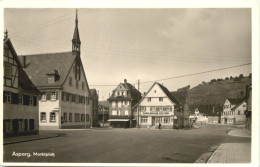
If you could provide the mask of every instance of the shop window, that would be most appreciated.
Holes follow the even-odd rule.
[[[164,117],[164,123],[167,123],[165,124],[170,123],[170,117]]]
[[[148,117],[141,117],[141,123],[147,123],[148,121]]]

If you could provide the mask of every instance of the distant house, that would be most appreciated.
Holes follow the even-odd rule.
[[[157,82],[155,82],[144,96],[140,101],[135,107],[136,109],[138,106],[139,114],[139,119],[140,127],[143,128],[157,128],[160,122],[162,128],[168,128],[168,129],[172,128],[177,127],[182,123],[183,119],[183,115],[179,107],[179,103],[171,94],[168,89],[161,84]]]
[[[98,94],[96,90],[97,89],[90,89],[91,94],[92,108],[92,113],[91,113],[93,121],[92,125],[93,127],[97,127],[98,125],[98,106],[99,108],[98,101],[98,97],[99,99]]]
[[[108,123],[109,115],[109,102],[107,101],[101,101],[99,102],[98,117],[98,122],[100,127],[104,127],[109,126],[109,121]]]
[[[119,84],[113,91],[112,95],[108,98],[109,104],[109,118],[110,126],[113,127],[125,128],[134,127],[136,126],[136,119],[134,119],[134,113],[132,109],[132,108],[141,98],[141,93],[136,89],[125,79],[124,82]]]
[[[38,99],[40,96],[40,92],[31,81],[23,69],[22,65],[12,44],[10,40],[7,35],[7,30],[6,32],[6,36],[4,40],[4,50],[3,59],[4,63],[3,64],[4,68],[3,85],[3,96],[4,94],[3,103],[3,132],[4,137],[8,137],[22,135],[33,134],[37,134],[39,131],[39,108]]]
[[[246,108],[246,103],[244,98],[228,98],[225,102],[223,107],[223,111],[221,117],[221,123],[224,124],[241,124],[245,125],[246,118],[245,114]]]
[[[251,130],[252,120],[252,84],[249,84],[246,88],[246,105],[247,103],[246,107],[247,105],[245,116],[246,114],[246,128],[250,130]]]
[[[204,123],[208,122],[208,120],[207,116],[206,116],[202,113],[200,113],[199,108],[195,108],[194,114],[191,114],[189,118],[192,119],[194,119],[194,121],[199,122],[206,122]]]
[[[81,43],[79,34],[77,14],[76,13],[75,26],[72,41],[72,51],[67,52],[53,53],[39,54],[19,56],[23,63],[23,67],[33,83],[41,91],[41,98],[39,102],[39,116],[40,130],[58,129],[77,128],[89,128],[92,124],[92,110],[91,95],[88,84],[81,58]]]

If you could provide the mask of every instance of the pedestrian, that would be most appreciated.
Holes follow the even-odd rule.
[[[161,123],[159,123],[159,128],[161,131]]]

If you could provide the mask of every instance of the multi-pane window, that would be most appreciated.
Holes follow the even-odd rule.
[[[147,123],[148,121],[148,117],[141,117],[141,123]]]
[[[50,115],[50,122],[56,122],[56,116],[55,112],[51,112]]]
[[[41,112],[40,119],[42,121],[46,121],[46,112]]]
[[[23,104],[23,94],[19,94],[18,97],[18,104]]]
[[[118,115],[120,115],[120,111],[118,109],[117,114]]]
[[[79,113],[75,113],[74,116],[74,122],[80,122],[80,114]]]
[[[112,107],[114,108],[116,106],[116,102],[114,101],[112,101]]]
[[[118,101],[118,106],[120,109],[121,105],[121,101]]]
[[[113,110],[112,113],[112,115],[117,115],[117,111],[115,110]]]
[[[67,113],[64,113],[64,119],[63,117],[65,123],[66,121],[67,123]]]
[[[156,107],[150,107],[150,111],[156,111]]]
[[[125,115],[129,115],[128,110],[125,110]]]
[[[170,117],[164,117],[164,123],[170,123]]]
[[[72,113],[69,113],[69,122],[72,122]]]
[[[159,101],[163,101],[163,97],[159,97]]]
[[[52,91],[51,94],[51,100],[56,100],[56,91]]]
[[[88,123],[89,119],[89,114],[86,114],[86,120]]]
[[[62,100],[65,101],[66,101],[66,92],[62,92]]]
[[[33,96],[29,96],[29,105],[32,106],[33,104]]]
[[[146,111],[146,107],[144,106],[140,106],[140,111]]]
[[[47,101],[46,100],[46,92],[42,92],[41,100]]]
[[[4,67],[4,74],[5,78],[7,78],[11,79],[12,75],[12,65],[9,63],[5,62],[4,65],[5,69]]]
[[[85,122],[85,114],[81,114],[81,122]]]
[[[151,97],[148,97],[147,100],[149,103],[151,101]]]
[[[54,83],[55,80],[54,75],[49,75],[48,78],[48,83]]]
[[[69,85],[72,86],[72,77],[69,77]]]

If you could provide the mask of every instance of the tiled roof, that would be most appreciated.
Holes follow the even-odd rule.
[[[246,99],[244,98],[228,98],[228,99],[231,104],[235,104],[236,105],[240,103],[244,100]]]
[[[157,83],[168,97],[170,100],[178,105],[179,103],[179,101],[173,96],[172,95],[167,88],[162,85],[161,84],[157,82]]]
[[[64,52],[60,53],[54,53],[44,54],[26,55],[26,61],[28,64],[25,69],[26,73],[28,74],[32,81],[38,88],[40,87],[44,87],[61,86],[65,80],[74,61],[76,57],[77,52]],[[60,76],[59,80],[58,80],[53,83],[48,83],[48,77],[46,74],[53,72],[57,69]],[[21,58],[24,56],[20,56]]]
[[[109,102],[107,101],[99,101],[99,105],[107,107],[109,107]]]
[[[241,104],[244,104],[242,103],[246,100],[245,99],[243,100],[239,103],[230,109],[233,111],[237,109]]]
[[[125,82],[123,83],[119,83],[122,84],[129,92],[129,94],[127,94],[127,97],[123,96],[115,96],[115,90],[112,94],[110,98],[107,99],[110,100],[131,100],[138,101],[140,100],[142,96],[140,92],[134,87],[129,83]]]

